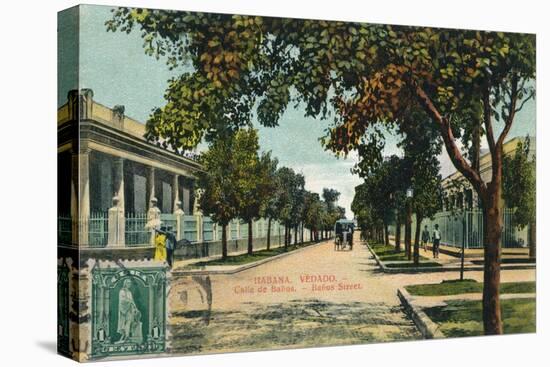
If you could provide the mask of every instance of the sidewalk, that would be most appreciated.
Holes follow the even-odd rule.
[[[427,260],[420,261],[419,267],[405,267],[401,268],[395,267],[389,267],[386,265],[397,264],[410,263],[410,261],[382,261],[375,253],[369,245],[369,249],[382,271],[388,273],[404,273],[435,272],[460,271],[461,267],[461,261],[460,257],[453,256],[447,253],[440,252],[439,257],[434,259],[430,244],[425,251],[421,246],[419,253],[431,262],[436,262],[442,266],[422,266]],[[483,270],[483,257],[465,257],[464,264],[464,271],[478,271]],[[536,263],[524,263],[520,262],[515,264],[501,264],[501,270],[526,269],[536,269]],[[521,251],[509,251],[505,258],[512,258],[527,259],[527,257],[522,255]],[[395,245],[394,241],[390,237],[390,245]],[[523,249],[505,249],[508,250],[525,250]]]
[[[276,255],[270,256],[260,260],[243,264],[231,265],[211,265],[194,268],[188,268],[197,263],[198,263],[221,259],[221,256],[215,256],[203,258],[197,258],[177,261],[174,265],[172,272],[175,275],[195,275],[218,274],[234,274],[269,262],[274,261],[292,254],[296,254],[308,249],[316,247],[324,244],[332,240],[328,240],[317,243],[303,244],[302,246],[296,249]],[[246,251],[242,252],[244,253],[232,255],[230,256],[236,256],[246,254]]]
[[[528,258],[529,254],[529,247],[523,248],[502,248],[502,258]],[[461,247],[457,247],[441,244],[440,247],[440,258],[444,258],[443,255],[447,257],[454,258],[461,258]],[[465,248],[465,258],[479,259],[483,259],[484,253],[483,248]],[[428,242],[427,249],[431,259],[432,243],[429,243]],[[391,244],[394,244],[394,237],[390,235],[389,239]],[[402,240],[402,248],[404,246]]]

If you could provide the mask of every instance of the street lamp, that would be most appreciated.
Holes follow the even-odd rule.
[[[412,188],[408,188],[406,191],[406,197],[408,200],[406,201],[407,215],[406,219],[407,223],[405,237],[405,242],[406,248],[408,255],[408,260],[411,260],[411,253],[412,231],[412,200],[414,192]],[[413,253],[414,259],[413,258],[414,264],[418,264],[418,260],[419,256],[417,246],[415,246],[414,249],[414,255]]]

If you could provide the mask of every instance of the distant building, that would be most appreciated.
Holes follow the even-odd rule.
[[[444,194],[442,205],[442,210],[445,211],[455,209],[464,209],[466,210],[477,209],[481,207],[479,199],[477,194],[471,185],[459,171],[457,171],[443,179],[442,183]],[[492,173],[491,156],[489,152],[485,150],[480,158],[480,174],[484,182],[490,182]],[[525,141],[525,137],[516,137],[504,143],[503,148],[504,156],[514,155],[519,142]],[[535,155],[536,145],[536,141],[534,137],[530,137],[530,151]]]

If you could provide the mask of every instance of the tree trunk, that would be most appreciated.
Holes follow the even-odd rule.
[[[535,259],[536,257],[536,223],[534,220],[529,226],[529,258],[531,259]]]
[[[249,220],[248,223],[248,254],[251,255],[253,254],[253,225],[252,220]]]
[[[408,203],[407,204],[406,216],[405,227],[405,248],[408,260],[410,261],[412,258],[411,247],[412,227],[412,211],[410,202]]]
[[[487,192],[487,196],[484,201],[484,276],[483,299],[483,322],[485,335],[503,334],[503,332],[500,303],[500,263],[501,253],[500,242],[503,225],[500,205],[501,185],[490,185]]]
[[[480,136],[481,124],[480,122],[474,125],[472,136],[472,151],[471,166],[474,171],[479,172],[480,164],[480,149],[481,141]]]
[[[499,334],[503,332],[499,297],[500,291],[500,258],[501,254],[500,243],[502,227],[501,207],[502,181],[502,157],[503,153],[502,146],[512,125],[516,111],[516,104],[519,96],[517,79],[512,78],[510,97],[510,102],[508,108],[509,112],[502,131],[496,140],[495,138],[492,123],[492,109],[490,97],[490,83],[486,85],[482,93],[483,119],[485,134],[491,156],[492,176],[491,181],[488,185],[483,181],[478,171],[472,168],[464,158],[455,140],[449,119],[441,114],[421,86],[413,81],[419,103],[423,106],[426,111],[439,125],[446,150],[453,164],[472,185],[483,201],[484,245],[484,276],[483,299],[483,317],[484,331],[485,335]]]
[[[271,228],[272,220],[270,217],[268,220],[267,237],[266,244],[266,248],[269,252],[270,249],[271,239]]]
[[[419,266],[419,247],[420,235],[422,219],[424,219],[417,212],[416,218],[415,235],[414,244],[414,248],[413,259],[415,266]]]
[[[398,216],[396,223],[395,245],[395,250],[396,252],[400,252],[401,250],[401,223]]]
[[[227,226],[226,224],[222,224],[222,260],[224,260],[226,259],[228,255],[227,242]]]
[[[304,224],[302,221],[301,226],[301,243],[304,243]]]
[[[288,247],[288,227],[285,223],[285,251]]]
[[[387,222],[384,222],[384,233],[385,241],[384,241],[386,246],[389,246],[389,233],[388,226]]]
[[[297,245],[298,244],[299,226],[296,224],[294,228],[294,245]]]

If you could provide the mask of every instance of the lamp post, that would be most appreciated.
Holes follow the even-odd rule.
[[[406,215],[405,238],[405,244],[407,255],[408,260],[411,261],[411,250],[412,228],[412,200],[414,193],[413,188],[408,188],[406,191],[406,209],[407,213]]]
[[[413,249],[413,262],[417,267],[419,263],[419,242],[418,244],[419,237],[419,233],[418,233],[421,226],[421,223],[418,222],[419,218],[417,216],[416,221],[415,232]],[[414,190],[411,188],[409,188],[406,193],[408,198],[408,209],[411,213],[412,211],[412,200],[414,196]],[[412,234],[411,237],[411,241],[413,241],[412,238]],[[412,227],[411,229],[411,234],[412,232]]]

